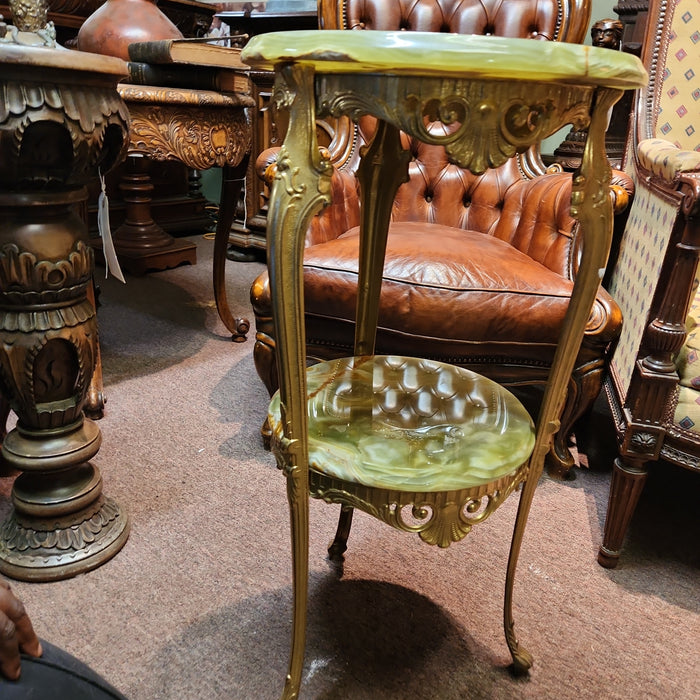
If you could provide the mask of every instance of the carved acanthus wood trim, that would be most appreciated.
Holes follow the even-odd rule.
[[[92,248],[83,241],[78,241],[66,258],[57,261],[39,260],[34,253],[20,249],[16,243],[8,242],[0,247],[0,283],[4,304],[16,304],[26,306],[66,301],[85,293],[85,286],[91,278],[94,264]]]
[[[219,109],[215,110],[199,107],[176,105],[159,105],[129,102],[131,124],[129,153],[143,155],[157,161],[178,160],[191,168],[205,170],[213,167],[234,166],[239,164],[250,148],[252,135],[250,122],[245,112],[238,107],[234,110]]]
[[[72,184],[83,184],[93,178],[99,165],[104,173],[124,157],[129,118],[128,109],[112,87],[83,86],[73,83],[48,83],[8,80],[0,82],[0,155],[5,162],[4,172],[9,179],[6,184],[11,188],[21,179],[41,183],[45,181]],[[45,153],[34,152],[48,143],[57,150],[62,146],[55,132],[30,141],[26,137],[30,129],[46,129],[49,124],[59,125],[68,135],[67,141],[73,153],[68,153],[69,161],[63,153],[64,166],[51,169],[36,167],[29,173],[33,163],[51,162]]]
[[[69,518],[52,521],[52,529],[45,529],[45,523],[34,519],[26,525],[16,514],[12,514],[3,524],[0,533],[0,552],[6,560],[15,566],[30,566],[39,553],[43,556],[47,565],[57,566],[87,557],[100,550],[121,535],[124,521],[127,517],[126,513],[111,499],[100,497],[92,507],[83,514],[83,520],[77,523]]]

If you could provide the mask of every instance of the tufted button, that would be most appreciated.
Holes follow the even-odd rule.
[[[425,195],[424,193],[424,198],[427,203],[431,203],[433,199],[434,193],[430,190],[426,190]]]

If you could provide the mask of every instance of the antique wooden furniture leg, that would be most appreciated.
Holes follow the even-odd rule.
[[[213,284],[215,301],[220,318],[231,334],[234,342],[245,342],[250,326],[248,319],[244,318],[234,318],[229,308],[226,290],[225,267],[229,243],[230,230],[234,219],[237,204],[245,181],[247,169],[251,153],[247,153],[237,166],[223,166],[220,201],[215,238],[213,268]]]
[[[103,494],[99,470],[89,461],[100,450],[101,434],[97,424],[85,417],[83,411],[97,356],[97,325],[94,305],[88,298],[95,263],[85,223],[77,213],[87,198],[85,183],[97,177],[98,166],[105,172],[125,156],[128,113],[116,90],[117,80],[126,73],[122,60],[61,50],[34,52],[31,47],[0,43],[4,102],[0,124],[0,294],[0,391],[18,417],[17,425],[4,439],[1,452],[8,465],[23,472],[14,481],[12,496],[13,511],[0,527],[0,570],[8,576],[35,582],[70,577],[98,566],[118,552],[129,535],[127,511]]]
[[[599,564],[610,569],[617,566],[625,535],[651,467],[661,477],[669,464],[700,474],[700,384],[698,330],[700,303],[697,269],[700,252],[700,143],[697,126],[697,97],[700,92],[699,49],[700,16],[695,0],[651,0],[630,34],[650,75],[647,86],[635,94],[624,166],[637,185],[631,210],[621,237],[617,263],[610,271],[607,287],[625,314],[625,323],[610,364],[605,386],[618,440],[619,455],[614,464],[602,544],[597,555]]]
[[[599,564],[607,568],[617,567],[625,536],[647,478],[649,464],[659,460],[664,442],[669,409],[678,385],[678,375],[675,360],[686,338],[686,316],[695,287],[694,283],[700,254],[700,179],[692,175],[679,174],[676,181],[685,217],[677,220],[681,235],[672,250],[675,254],[668,281],[661,291],[663,295],[656,314],[647,325],[644,346],[648,354],[636,361],[628,395],[624,403],[631,408],[626,414],[625,428],[620,441],[619,456],[614,462],[603,539],[598,555]]]

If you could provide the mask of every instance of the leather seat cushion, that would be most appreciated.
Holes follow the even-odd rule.
[[[389,229],[379,316],[379,327],[429,339],[512,345],[516,343],[555,345],[567,306],[573,284],[503,241],[478,232],[431,224],[429,236],[424,223],[394,222]],[[359,229],[355,227],[334,241],[309,247],[305,250],[304,279],[307,317],[354,319],[357,282]],[[596,303],[589,325],[596,328],[605,323],[607,314],[603,305]]]

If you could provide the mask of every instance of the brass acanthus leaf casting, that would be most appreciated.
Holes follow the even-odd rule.
[[[415,493],[365,487],[328,476],[310,469],[310,495],[315,498],[359,509],[402,531],[417,533],[424,542],[443,548],[461,540],[471,531],[472,527],[489,517],[523,480],[526,474],[527,465],[523,465],[516,473],[498,482],[487,492],[481,492],[470,489],[455,492]]]
[[[343,76],[325,75],[317,77],[317,107],[319,115],[348,115],[355,119],[367,114],[383,119],[424,142],[443,146],[453,162],[478,174],[491,167],[498,167],[514,155],[547,137],[563,124],[573,123],[577,128],[587,126],[592,92],[590,88],[573,86],[560,89],[554,100],[548,85],[532,83],[510,83],[495,81],[491,83],[458,81],[447,79],[384,79],[373,82],[371,76]],[[426,127],[426,121],[437,121],[460,126],[447,136],[432,135]],[[363,83],[353,86],[353,78]]]

